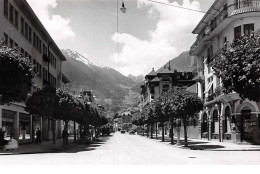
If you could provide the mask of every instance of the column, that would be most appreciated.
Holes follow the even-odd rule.
[[[211,117],[209,108],[206,108],[206,110],[208,117],[208,139],[210,142],[211,138]]]
[[[219,141],[222,142],[223,142],[223,117],[224,109],[223,111],[224,107],[224,104],[222,103],[220,104],[219,117]]]
[[[15,112],[14,116],[13,129],[14,135],[13,133],[14,136],[14,140],[15,138],[18,142],[20,133],[19,126],[19,112]]]
[[[2,108],[0,108],[0,128],[2,128]]]
[[[31,114],[30,117],[30,138],[32,143],[34,139],[34,138],[33,135],[34,137],[34,133],[33,122],[33,118]]]

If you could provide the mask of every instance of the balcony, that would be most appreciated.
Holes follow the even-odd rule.
[[[260,12],[260,1],[258,0],[247,0],[232,4],[223,8],[223,10],[218,13],[217,16],[210,21],[210,23],[203,32],[198,35],[197,39],[190,49],[190,54],[192,55],[197,49],[199,45],[203,40],[205,37],[211,35],[211,34],[225,19],[229,18],[230,20],[233,19],[233,20],[237,18],[234,18],[235,15],[237,15],[250,12]],[[231,21],[227,22],[226,21],[225,25],[228,25]]]

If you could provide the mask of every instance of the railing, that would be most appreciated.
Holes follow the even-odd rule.
[[[197,49],[198,45],[201,41],[206,35],[210,35],[217,27],[219,24],[227,18],[229,17],[232,18],[232,16],[239,14],[250,12],[260,12],[260,0],[247,0],[232,4],[223,8],[223,10],[219,12],[219,13],[216,17],[212,19],[210,24],[205,29],[205,31],[199,34],[195,42],[191,47],[190,49],[190,53],[192,53]]]

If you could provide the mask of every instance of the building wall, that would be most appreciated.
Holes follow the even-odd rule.
[[[43,54],[47,54],[47,47],[50,40],[44,34],[42,26],[37,26],[39,25],[30,21],[37,16],[29,16],[22,11],[24,10],[18,7],[17,3],[26,3],[22,0],[21,1],[13,0],[8,0],[8,18],[4,13],[4,0],[0,0],[0,38],[5,39],[7,35],[9,40],[6,40],[8,46],[13,47],[18,46],[22,54],[30,59],[32,64],[36,64],[31,68],[34,68],[36,73],[37,73],[37,77],[33,80],[34,84],[32,88],[32,92],[41,89],[43,86],[44,72],[43,70],[45,67],[46,73],[48,64],[43,61]],[[15,115],[14,121],[9,123],[13,125],[13,134],[15,139],[19,140],[19,144],[33,140],[33,133],[37,127],[42,129],[42,135],[44,139],[48,139],[50,134],[48,128],[48,124],[45,120],[44,122],[35,119],[31,116],[24,110],[25,104],[23,103],[11,103],[7,105],[0,105],[0,127],[3,128],[3,121],[8,118],[4,118],[3,110],[13,111]],[[50,46],[51,61],[49,66],[50,78],[51,83],[59,87],[61,83],[62,60],[65,59],[57,54],[60,50],[55,49],[53,42]],[[24,128],[22,120],[18,118],[21,113],[26,114],[31,121],[26,123],[30,125],[30,140],[25,140],[20,138]],[[10,19],[10,10],[11,4],[13,7],[13,23]],[[18,14],[18,24],[16,27],[15,17],[16,11]],[[24,20],[24,34],[22,34],[22,17]],[[37,44],[40,45],[37,49],[33,41],[38,39]],[[27,38],[25,33],[25,29],[27,29]],[[38,36],[34,38],[34,33]],[[29,28],[31,28],[31,32],[29,32]],[[31,34],[30,40],[29,38],[29,34]],[[34,124],[33,120],[37,120]],[[45,76],[47,78],[47,72]],[[13,41],[13,44],[10,42]]]
[[[242,141],[242,131],[249,131],[249,135],[251,136],[251,142],[258,144],[260,144],[260,122],[259,101],[258,103],[246,100],[241,103],[239,98],[236,93],[225,95],[221,94],[222,100],[220,104],[215,102],[212,100],[211,102],[205,101],[206,102],[204,111],[200,115],[200,119],[201,125],[199,130],[202,138],[206,138],[211,140],[216,139],[220,141],[229,141],[237,143]],[[229,43],[233,42],[234,36],[234,28],[241,25],[241,36],[244,32],[244,25],[254,23],[254,29],[258,34],[260,30],[260,25],[259,21],[260,17],[260,12],[249,12],[236,15],[232,18],[226,19],[219,24],[217,28],[208,36],[205,36],[209,38],[203,41],[198,44],[198,48],[203,48],[200,53],[197,53],[198,60],[198,69],[204,69],[205,82],[198,82],[199,91],[203,91],[198,95],[202,98],[204,91],[202,89],[204,84],[204,88],[207,89],[209,85],[208,79],[213,77],[213,92],[215,92],[215,88],[221,85],[221,79],[218,79],[214,74],[213,76],[213,71],[205,59],[208,55],[208,49],[211,45],[213,48],[213,55],[219,51],[224,45],[224,38],[226,37]],[[208,131],[201,133],[203,118],[201,117],[205,114],[207,115]],[[246,119],[247,116],[242,116],[243,114],[241,112],[243,108],[251,108],[251,114],[250,119]],[[221,10],[222,6],[226,3],[229,5],[234,4],[235,0],[231,0],[225,1],[223,0],[221,4],[218,9]],[[225,110],[227,107],[231,108],[231,112],[229,116],[225,116]],[[214,121],[214,112],[218,113],[217,114],[217,121]],[[235,10],[230,8],[228,14]],[[206,98],[209,94],[209,92],[206,92]],[[226,123],[228,128],[224,128]],[[210,22],[205,20],[204,23]],[[203,66],[201,62],[205,62]],[[244,124],[245,121],[249,123]]]

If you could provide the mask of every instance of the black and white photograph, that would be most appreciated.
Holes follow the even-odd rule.
[[[144,167],[139,173],[167,173],[216,172],[219,167],[231,166],[230,170],[221,170],[221,173],[239,173],[239,167],[251,165],[244,173],[260,166],[260,0],[0,0],[0,166],[7,167],[7,174],[13,165],[30,166],[74,166],[72,172],[83,172],[74,170],[75,165],[84,167],[92,166],[93,170],[86,170],[87,173],[105,172],[134,173],[132,166]],[[34,168],[31,173],[42,173],[44,169]],[[190,166],[200,167],[195,170],[187,171]],[[15,173],[29,171],[16,168]],[[116,166],[107,170],[101,166]],[[147,166],[157,167],[146,171]]]

